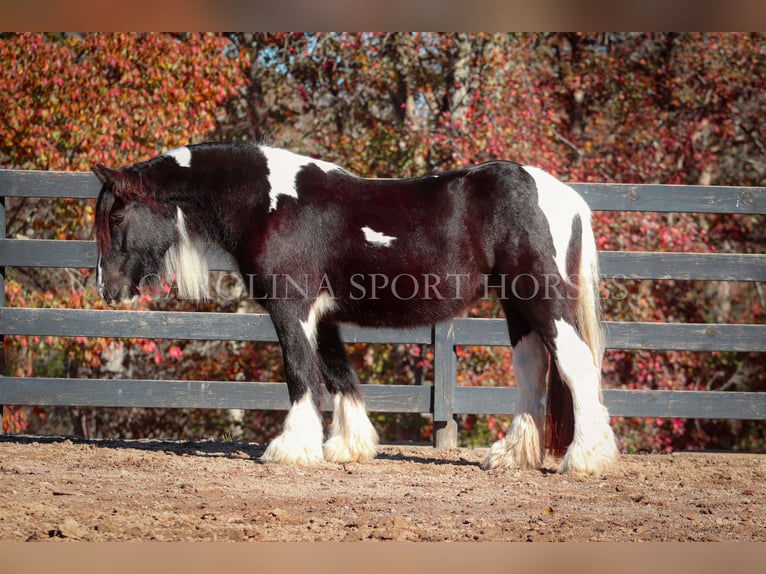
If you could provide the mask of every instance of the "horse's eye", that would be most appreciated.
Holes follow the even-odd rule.
[[[120,224],[125,218],[125,214],[123,213],[114,213],[110,215],[110,220],[112,224]]]

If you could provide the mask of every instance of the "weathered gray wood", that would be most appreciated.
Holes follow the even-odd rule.
[[[690,324],[627,322],[604,322],[606,346],[612,349],[639,349],[694,351],[726,351],[759,352],[766,351],[766,325],[734,324]]]
[[[0,404],[13,404],[59,406],[77,405],[82,406],[128,407],[247,409],[270,410],[288,410],[289,398],[285,383],[210,381],[179,381],[45,378],[29,377],[0,377]],[[433,387],[427,386],[385,385],[361,385],[368,411],[426,413],[431,412]],[[323,389],[322,409],[332,411],[333,402],[327,391]]]
[[[70,240],[20,239],[0,239],[0,264],[12,267],[90,268],[96,268],[98,255],[97,248],[95,241],[85,240]],[[217,271],[236,271],[236,265],[231,258],[220,252],[212,252],[208,261],[210,270]]]
[[[34,308],[0,308],[0,324],[5,334],[22,335],[133,338],[248,341],[277,342],[277,337],[268,314],[170,312]],[[427,344],[432,342],[430,327],[411,329],[371,329],[344,325],[340,332],[345,342],[386,343],[414,343]]]
[[[766,325],[712,324],[687,324],[632,322],[608,322],[604,323],[606,347],[620,349],[684,350],[689,351],[734,351],[757,352],[766,350]],[[455,321],[455,344],[462,345],[510,346],[505,319],[488,319],[462,318]]]
[[[492,387],[458,386],[455,390],[455,399],[454,412],[464,414],[486,414],[503,415],[516,414],[517,389],[510,387]]]
[[[702,280],[743,281],[766,281],[766,255],[758,254],[714,253],[615,252],[603,251],[598,253],[601,278],[648,279]]]
[[[96,268],[98,254],[95,241],[85,240],[66,240],[68,241],[37,239],[0,239],[0,264],[16,267],[49,267]],[[220,252],[212,251],[208,261],[210,270],[219,271],[234,271],[238,268],[231,258]]]
[[[448,321],[434,326],[434,377],[433,434],[434,446],[438,448],[453,448],[457,446],[457,426],[454,416],[453,405],[454,407],[457,370],[457,360],[454,339],[454,321]]]
[[[12,267],[40,267],[63,268],[94,268],[97,263],[97,248],[94,241],[29,240],[0,239],[0,265]]]
[[[2,324],[0,321],[0,375],[6,372],[6,360],[5,335],[2,331]],[[0,195],[0,239],[6,236],[6,198]],[[6,267],[0,263],[0,307],[5,306]],[[0,401],[0,419],[4,410],[2,401]],[[0,166],[0,172],[3,170]]]
[[[75,405],[86,406],[187,408],[238,408],[268,410],[287,410],[289,402],[285,383],[207,381],[177,381],[0,377],[0,404],[14,404],[60,406]],[[604,400],[612,417],[649,417],[766,420],[766,393],[748,392],[623,390],[605,389]],[[426,413],[433,412],[432,386],[362,385],[368,411]],[[454,413],[492,414],[499,415],[514,414],[517,389],[504,387],[456,387]],[[323,409],[332,411],[332,401],[324,390]],[[442,425],[446,432],[455,429],[449,424],[455,420],[451,417]]]
[[[766,419],[766,393],[750,392],[684,391],[661,391],[604,389],[604,401],[612,417],[653,417],[762,420]],[[461,413],[507,415],[515,413],[517,392],[515,388],[501,387],[461,387],[456,388],[454,411]]]
[[[273,342],[277,340],[270,318],[265,314],[124,311],[107,310],[0,308],[0,324],[4,333],[18,335],[67,336],[209,340],[228,340]],[[700,351],[733,351],[758,352],[766,350],[766,325],[649,323],[641,322],[604,322],[607,348]],[[462,318],[454,320],[454,345],[510,346],[505,319],[489,319]],[[341,332],[345,342],[392,343],[411,343],[428,344],[432,342],[430,328],[402,329],[386,329],[364,328],[348,325],[343,327]]]
[[[611,416],[640,417],[727,419],[760,420],[766,419],[766,393],[758,392],[685,391],[633,390],[612,389],[604,391],[604,400]]]
[[[38,309],[2,308],[0,312],[0,323],[5,334],[23,335],[140,338],[250,341],[275,342],[277,338],[269,316],[264,314],[206,313],[184,312],[162,312],[109,310],[61,309],[42,308]]]
[[[421,385],[390,385],[362,384],[362,391],[368,411],[379,412],[398,412],[421,413],[433,413],[433,399],[434,387]],[[329,409],[333,402],[328,397],[324,403]]]
[[[570,183],[584,198],[592,210],[615,211],[644,211],[669,212],[766,214],[766,187],[705,186],[685,185],[635,184],[597,183]]]
[[[766,255],[758,254],[712,253],[614,252],[599,252],[601,276],[605,278],[701,280],[751,281],[766,281]],[[19,267],[53,267],[94,268],[97,262],[97,249],[94,241],[27,240],[0,239],[0,266]],[[236,271],[236,266],[231,259],[214,252],[210,259],[210,269],[220,271]]]
[[[94,174],[86,172],[39,171],[27,170],[0,170],[0,195],[10,197],[66,198],[83,199],[93,199],[97,197],[100,190],[100,184]]]
[[[593,210],[722,213],[739,213],[766,214],[766,187],[748,187],[599,183],[575,183],[569,184],[583,195]],[[63,197],[83,199],[97,198],[100,186],[95,176],[88,172],[56,172],[13,170],[0,170],[0,195],[11,197]]]
[[[430,326],[411,328],[368,328],[351,325],[341,325],[340,330],[340,334],[343,341],[348,344],[362,343],[417,344],[433,344],[432,331]]]

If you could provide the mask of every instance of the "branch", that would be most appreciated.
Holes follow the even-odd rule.
[[[557,139],[563,143],[568,146],[577,153],[578,157],[582,157],[584,154],[575,144],[565,137],[558,132],[555,128],[551,127],[551,131],[556,139]]]

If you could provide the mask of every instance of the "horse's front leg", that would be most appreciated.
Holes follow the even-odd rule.
[[[281,345],[291,406],[284,422],[282,432],[269,445],[260,459],[264,461],[300,465],[314,465],[323,461],[323,426],[319,406],[322,379],[316,347],[316,322],[318,318],[316,303],[307,309],[281,309],[272,310],[271,314]]]
[[[333,398],[334,406],[333,419],[328,439],[324,445],[324,453],[327,461],[339,463],[367,461],[375,456],[378,442],[378,435],[367,414],[359,380],[349,359],[339,333],[338,325],[331,323],[320,323],[318,327],[317,340],[320,363],[325,383]]]

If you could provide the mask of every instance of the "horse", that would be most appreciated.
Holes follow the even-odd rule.
[[[379,438],[367,415],[359,380],[339,334],[339,323],[389,327],[428,325],[456,316],[489,292],[498,297],[507,322],[517,388],[517,410],[505,437],[493,443],[480,466],[484,468],[542,468],[546,448],[561,459],[558,471],[590,474],[607,471],[619,452],[601,394],[602,335],[600,321],[597,254],[588,205],[573,189],[541,169],[508,161],[492,161],[423,177],[383,179],[361,178],[333,163],[269,146],[246,142],[209,142],[188,145],[117,170],[100,164],[91,167],[102,185],[96,207],[99,294],[112,306],[133,299],[150,277],[175,279],[180,297],[203,300],[210,296],[207,263],[213,248],[233,257],[253,296],[269,314],[281,345],[290,405],[280,433],[266,448],[262,461],[300,465],[365,461],[375,457]],[[325,385],[333,400],[333,417],[326,441],[320,411],[321,384]]]

